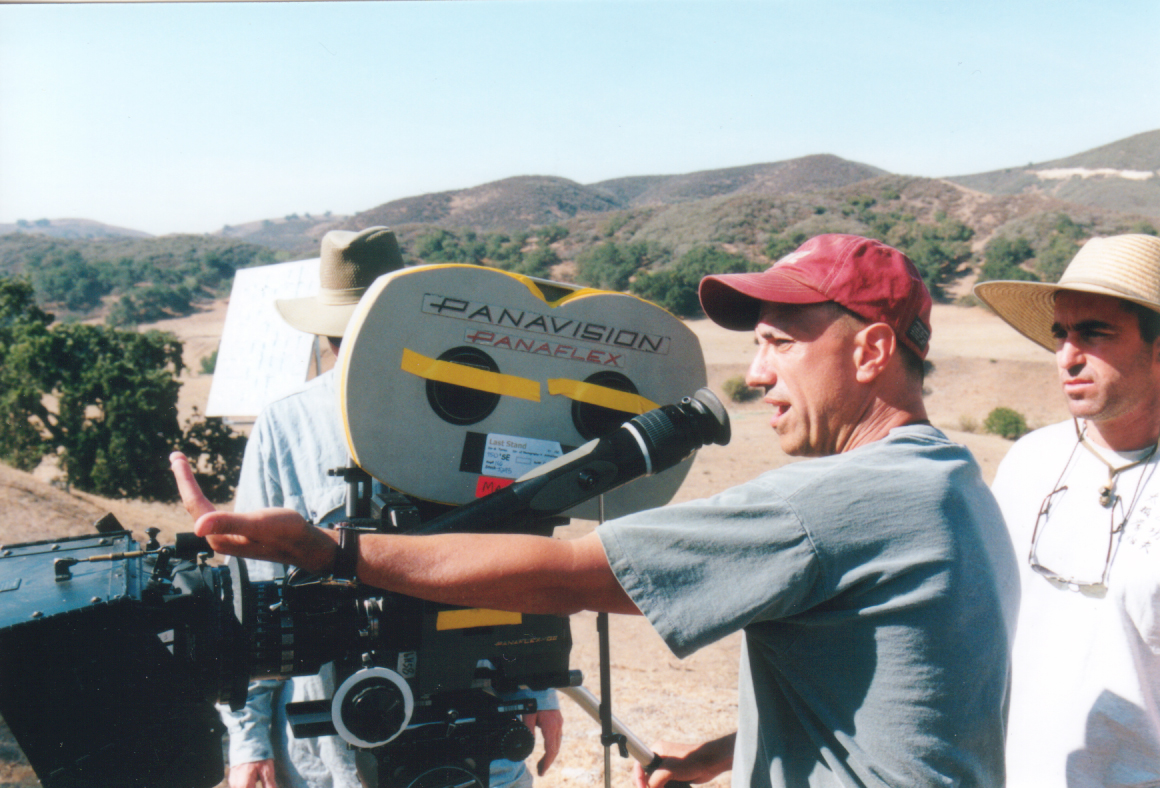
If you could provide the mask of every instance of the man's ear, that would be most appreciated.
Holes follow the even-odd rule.
[[[871,323],[856,333],[854,338],[855,348],[854,358],[856,369],[856,380],[861,383],[870,383],[877,379],[884,371],[893,357],[898,354],[897,338],[892,328],[884,323]]]

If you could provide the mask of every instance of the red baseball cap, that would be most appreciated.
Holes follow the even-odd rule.
[[[702,279],[698,292],[704,312],[716,323],[731,330],[752,330],[757,323],[761,303],[810,304],[833,301],[866,320],[889,324],[903,343],[924,359],[929,348],[932,298],[914,264],[901,252],[876,240],[846,234],[827,234],[814,237],[761,273],[711,275]]]

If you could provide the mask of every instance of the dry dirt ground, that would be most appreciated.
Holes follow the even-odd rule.
[[[1010,443],[997,437],[962,431],[981,423],[992,408],[1002,405],[1021,411],[1033,427],[1064,419],[1067,413],[1055,383],[1052,355],[1016,334],[982,308],[936,306],[933,318],[934,334],[930,358],[935,367],[927,382],[927,404],[932,421],[974,452],[989,481]],[[613,615],[611,624],[612,700],[615,714],[647,743],[657,738],[696,741],[730,732],[734,726],[739,638],[736,634],[684,660],[675,659],[643,619]],[[46,484],[50,468],[31,476],[0,466],[0,542],[11,543],[82,533],[103,513],[112,510],[124,525],[139,535],[150,525],[161,527],[164,537],[188,528],[188,519],[178,506],[111,501]],[[726,447],[708,447],[700,452],[675,500],[701,498],[789,461],[771,437],[766,408],[760,402],[730,407],[734,440]],[[604,779],[599,727],[567,699],[561,699],[566,724],[563,750],[550,774],[537,782],[543,788],[597,785]],[[211,378],[198,374],[201,359],[215,349],[224,317],[224,303],[202,313],[157,325],[185,339],[187,369],[180,406],[183,420],[193,407],[204,408]],[[711,387],[719,393],[722,381],[744,373],[754,345],[749,335],[725,331],[702,319],[690,324],[702,341]],[[594,614],[573,616],[573,667],[584,672],[587,687],[598,693],[598,656]],[[37,784],[5,729],[0,729],[0,788]],[[619,788],[630,785],[628,763],[614,755],[612,781]],[[577,521],[556,534],[566,538],[587,533],[595,524]],[[713,785],[727,785],[727,777]]]

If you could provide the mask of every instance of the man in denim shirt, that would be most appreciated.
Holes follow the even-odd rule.
[[[318,376],[296,392],[269,404],[258,417],[248,442],[234,509],[239,513],[276,506],[292,509],[316,524],[327,526],[345,519],[346,482],[327,473],[329,469],[348,465],[348,451],[339,416],[335,375],[333,369]],[[335,689],[333,663],[328,663],[317,676],[296,678],[286,682],[264,681],[252,683],[244,710],[221,712],[229,733],[230,788],[252,788],[260,778],[265,788],[355,788],[362,784],[354,753],[340,737],[294,738],[284,713],[288,703],[331,698]],[[377,277],[403,266],[394,234],[381,226],[357,232],[332,231],[322,239],[321,291],[318,296],[276,302],[281,315],[295,328],[327,338],[335,352],[359,298]],[[561,739],[562,721],[554,691],[516,693],[518,697],[535,697],[540,711],[528,719],[529,725],[542,728],[546,753],[539,765],[541,775],[554,759]],[[528,788],[533,780],[522,762],[498,760],[491,765],[490,788]],[[251,579],[268,580],[283,576],[283,565],[268,562],[246,561]]]

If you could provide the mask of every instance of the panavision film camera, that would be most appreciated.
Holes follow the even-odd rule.
[[[250,581],[244,562],[214,562],[204,541],[183,533],[173,545],[160,545],[153,535],[143,544],[107,517],[92,535],[0,547],[0,712],[46,788],[209,787],[222,781],[222,726],[213,703],[244,706],[249,681],[311,675],[333,662],[336,691],[330,699],[291,704],[288,719],[297,737],[335,735],[374,755],[379,786],[486,788],[491,760],[527,758],[534,743],[520,716],[535,710],[534,699],[510,699],[513,690],[576,687],[582,678],[569,668],[570,630],[567,618],[438,605],[336,579],[293,571],[277,581]],[[433,266],[402,270],[377,281],[352,318],[338,366],[340,406],[353,462],[345,469],[347,521],[361,529],[416,534],[456,531],[549,533],[562,518],[615,516],[666,503],[684,479],[696,448],[729,441],[729,423],[722,404],[706,389],[703,357],[693,334],[668,312],[631,296],[575,288],[470,266]]]

